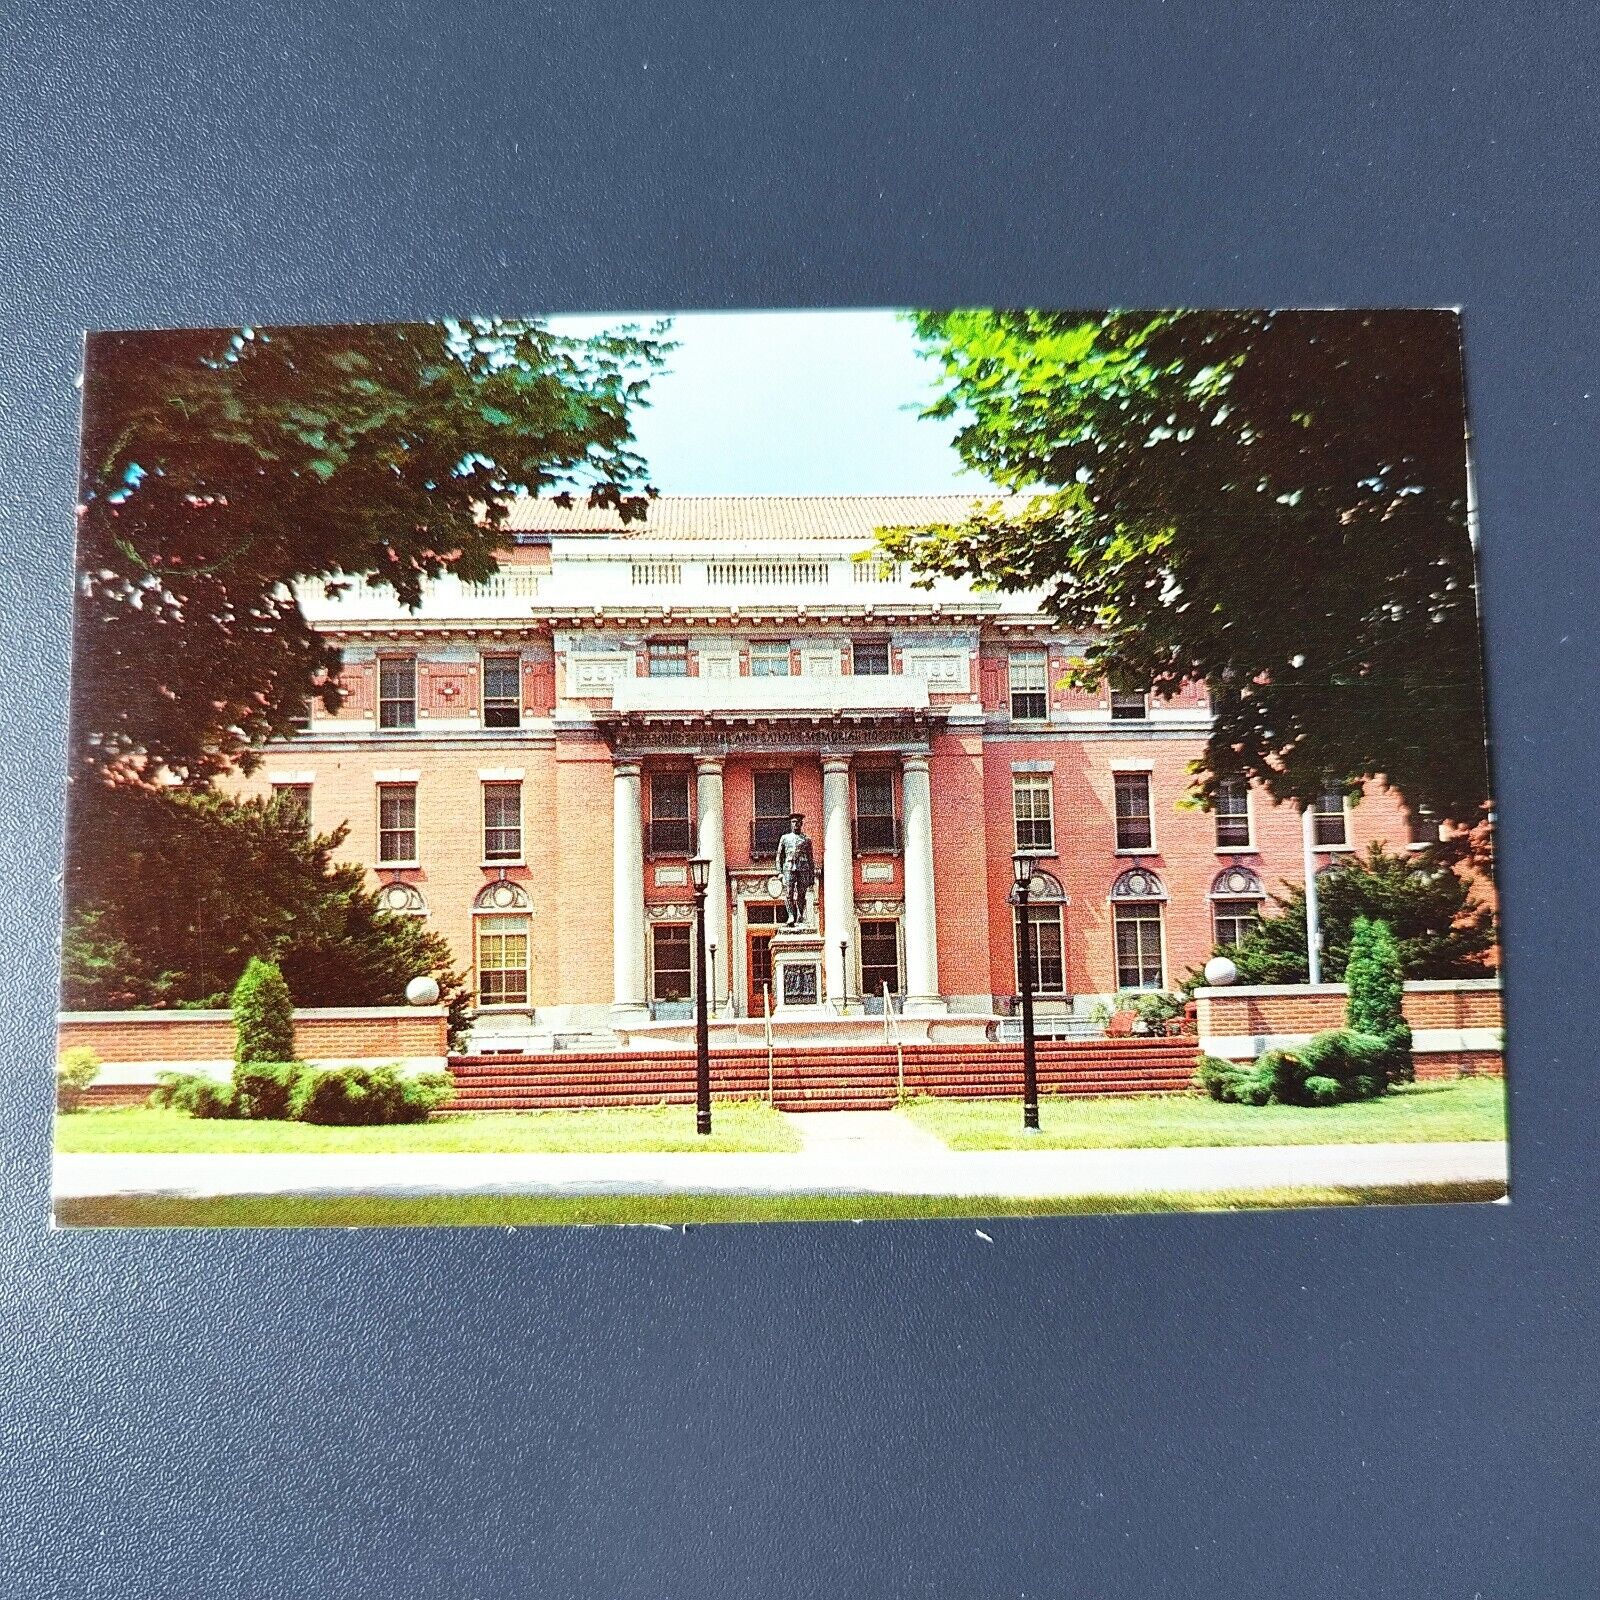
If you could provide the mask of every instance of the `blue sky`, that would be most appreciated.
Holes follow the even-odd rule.
[[[891,311],[685,312],[672,318],[677,348],[651,386],[651,406],[637,415],[638,447],[649,463],[651,481],[665,494],[923,493],[984,491],[983,478],[963,470],[951,442],[956,424],[921,420],[916,410],[935,394],[936,366],[917,356],[911,328]],[[551,317],[551,325],[563,332],[587,333],[627,318]]]

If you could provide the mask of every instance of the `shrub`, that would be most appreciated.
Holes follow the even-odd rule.
[[[86,1090],[98,1075],[102,1064],[96,1052],[88,1046],[74,1046],[58,1054],[56,1073],[56,1103],[59,1111],[72,1112],[79,1109]]]
[[[298,1120],[325,1125],[370,1125],[422,1122],[451,1095],[451,1079],[443,1072],[430,1072],[407,1076],[394,1064],[371,1067],[356,1065],[305,1071],[296,1082],[290,1096],[290,1115]]]
[[[293,1002],[281,972],[275,964],[252,957],[234,988],[232,995],[232,1009],[236,1032],[234,1059],[236,1063],[282,1063],[294,1060]]]
[[[173,1109],[196,1118],[209,1119],[231,1118],[237,1115],[233,1085],[203,1075],[179,1072],[163,1072],[158,1074],[158,1085],[147,1102],[153,1107]]]
[[[236,1064],[232,1076],[236,1114],[242,1118],[283,1120],[289,1117],[291,1095],[300,1078],[312,1069],[299,1062],[252,1062]]]
[[[1306,1078],[1303,1088],[1309,1104],[1316,1106],[1335,1104],[1344,1098],[1343,1087],[1337,1079],[1314,1075]]]
[[[1310,1105],[1375,1098],[1388,1088],[1387,1065],[1392,1051],[1387,1039],[1347,1029],[1329,1031],[1315,1036],[1296,1054],[1302,1073],[1297,1082],[1286,1078],[1280,1097],[1286,1103]],[[1340,1088],[1336,1099],[1315,1098],[1308,1085],[1313,1078],[1333,1081]]]
[[[1118,994],[1115,1000],[1116,1009],[1120,1011],[1132,1010],[1151,1033],[1163,1033],[1169,1021],[1184,1014],[1185,998],[1182,994],[1169,994],[1157,991],[1126,991]]]
[[[1196,1086],[1220,1103],[1233,1103],[1258,1106],[1266,1103],[1270,1095],[1270,1079],[1264,1074],[1261,1061],[1235,1062],[1203,1054],[1199,1059],[1194,1081]]]
[[[1348,1029],[1385,1040],[1387,1048],[1382,1070],[1387,1084],[1413,1081],[1412,1033],[1403,1015],[1403,975],[1399,948],[1385,920],[1358,917],[1354,920],[1346,978],[1349,991],[1346,1013]]]

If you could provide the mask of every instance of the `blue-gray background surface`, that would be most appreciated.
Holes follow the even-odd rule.
[[[1464,4],[736,5],[59,3],[7,7],[0,101],[0,492],[6,668],[0,696],[5,907],[0,1419],[0,1594],[19,1597],[976,1596],[1566,1596],[1595,1591],[1595,716],[1596,712],[1596,33],[1591,4]],[[78,340],[84,326],[420,317],[450,311],[941,303],[1465,305],[1511,962],[1515,1204],[1510,1207],[1103,1220],[924,1224],[605,1231],[220,1234],[47,1234],[47,1129]]]

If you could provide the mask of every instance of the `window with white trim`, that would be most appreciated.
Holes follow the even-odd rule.
[[[378,786],[378,863],[383,864],[403,864],[417,861],[417,792],[415,783],[383,784]]]
[[[1043,996],[1059,996],[1065,994],[1063,924],[1063,909],[1061,904],[1029,904],[1028,918],[1033,960],[1033,994]],[[1018,948],[1014,951],[1016,980],[1020,994],[1022,971],[1022,952]],[[1016,932],[1020,932],[1020,918],[1016,918]]]
[[[902,988],[899,948],[899,927],[897,919],[863,919],[859,925],[859,982],[861,994],[881,1000],[886,985],[891,996],[898,995]]]
[[[290,783],[276,783],[272,785],[272,799],[282,815],[296,817],[302,830],[309,833],[311,826],[312,784],[294,782]]]
[[[415,728],[417,707],[417,664],[415,656],[384,656],[379,662],[378,724],[381,729],[406,730]]]
[[[855,845],[857,853],[897,851],[900,844],[895,807],[893,773],[885,768],[865,768],[855,772]]]
[[[691,923],[655,923],[652,930],[652,999],[662,1002],[686,1001],[692,997],[692,974]]]
[[[483,661],[483,702],[482,721],[485,728],[514,729],[520,726],[521,705],[520,660],[517,656],[488,656]]]
[[[1216,822],[1216,844],[1219,849],[1248,848],[1251,843],[1251,828],[1248,786],[1242,779],[1226,779],[1216,785],[1213,800],[1213,806]]]
[[[522,858],[521,782],[492,781],[483,783],[484,861],[516,861]]]
[[[1232,946],[1241,943],[1260,921],[1260,901],[1253,899],[1218,899],[1213,901],[1214,939],[1217,946]]]
[[[1114,902],[1113,909],[1118,990],[1161,990],[1165,988],[1162,949],[1162,903],[1158,901]]]
[[[683,678],[689,675],[689,647],[686,640],[651,640],[647,646],[647,676],[654,678]]]
[[[1116,849],[1123,851],[1150,852],[1153,848],[1153,835],[1150,774],[1145,772],[1116,772],[1114,776],[1114,794],[1116,837]]]
[[[1313,816],[1314,840],[1317,847],[1341,847],[1348,843],[1347,801],[1343,785],[1330,783],[1324,785],[1316,801]]]
[[[685,771],[663,770],[651,772],[649,776],[650,815],[648,853],[653,856],[687,856],[695,853],[690,802],[690,775]]]
[[[1124,686],[1111,685],[1109,692],[1110,713],[1112,720],[1142,720],[1148,717],[1148,695],[1144,689],[1135,689]]]
[[[1016,851],[1049,854],[1054,853],[1053,820],[1053,784],[1052,773],[1013,773],[1013,800]]]
[[[526,1005],[528,1000],[529,920],[526,916],[483,915],[476,918],[478,992],[481,1006]]]
[[[1043,721],[1048,717],[1048,656],[1045,650],[1020,650],[1011,652],[1008,662],[1011,719],[1018,721]]]
[[[878,676],[891,675],[890,642],[886,639],[858,640],[852,642],[852,668],[854,676]]]
[[[766,641],[753,643],[750,647],[750,676],[755,677],[786,677],[790,675],[790,645],[785,641]]]

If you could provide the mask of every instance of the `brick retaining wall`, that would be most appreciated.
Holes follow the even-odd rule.
[[[93,1049],[113,1076],[130,1077],[114,1070],[148,1068],[148,1079],[163,1065],[230,1063],[234,1046],[234,1026],[228,1011],[127,1011],[62,1013],[58,1017],[58,1049],[83,1045]],[[299,1008],[295,1010],[296,1056],[310,1062],[443,1060],[447,1052],[448,1015],[445,1007]]]
[[[1268,1049],[1303,1043],[1314,1033],[1344,1027],[1348,990],[1343,984],[1206,987],[1196,991],[1198,1031],[1203,1052],[1233,1059],[1253,1058]],[[1426,980],[1404,984],[1403,1011],[1414,1032],[1414,1059],[1419,1079],[1503,1072],[1503,1008],[1499,978],[1478,980]]]

